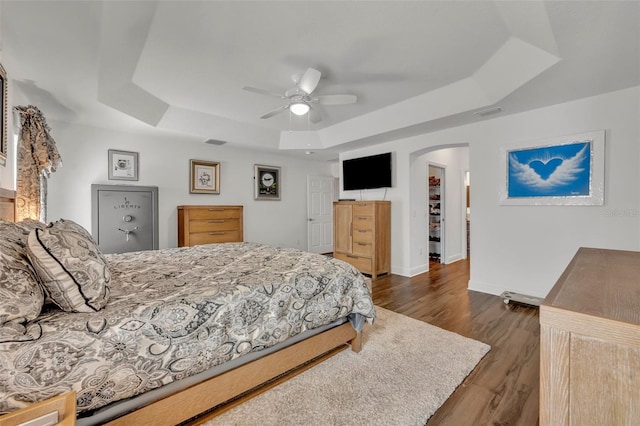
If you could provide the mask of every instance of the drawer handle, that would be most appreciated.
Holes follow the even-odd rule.
[[[350,258],[357,259],[358,259],[358,256],[354,256],[354,255],[347,254],[346,256]]]
[[[367,216],[359,216],[358,219],[361,220],[367,220],[370,218]]]
[[[214,220],[208,220],[208,223],[223,223],[226,221],[223,219],[218,219]]]
[[[361,233],[365,233],[370,231],[369,230],[363,229],[358,229],[357,231]]]
[[[369,244],[365,243],[358,242],[357,244],[361,246],[366,246]]]
[[[222,208],[209,208],[208,211],[223,211],[226,209]]]
[[[223,235],[227,232],[223,231],[218,231],[214,232],[209,232],[208,235]]]

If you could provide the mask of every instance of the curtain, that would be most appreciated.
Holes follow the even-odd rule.
[[[27,106],[17,106],[13,109],[20,115],[20,129],[17,154],[16,216],[16,221],[29,218],[46,222],[47,188],[47,180],[52,172],[62,165],[62,161],[57,149],[55,142],[49,133],[49,128],[43,115],[37,107],[31,105]]]

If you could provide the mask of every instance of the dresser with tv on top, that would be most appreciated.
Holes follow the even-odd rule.
[[[178,207],[178,246],[181,247],[215,243],[238,242],[243,242],[243,206],[233,205],[184,205]]]

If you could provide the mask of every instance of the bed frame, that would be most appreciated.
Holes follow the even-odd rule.
[[[343,324],[313,336],[273,353],[211,378],[149,404],[115,419],[106,424],[111,426],[136,424],[173,425],[184,422],[223,404],[246,394],[249,397],[257,395],[261,391],[249,392],[261,385],[275,380],[282,381],[296,374],[293,370],[303,365],[315,365],[314,360],[322,361],[350,345],[353,351],[360,352],[362,345],[361,333],[356,332],[350,323]],[[9,221],[15,221],[15,192],[0,188],[0,218]],[[205,415],[207,420],[224,411],[224,406]]]

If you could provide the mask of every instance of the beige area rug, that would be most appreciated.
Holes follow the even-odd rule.
[[[346,350],[310,369],[205,423],[206,426],[225,425],[423,425],[447,399],[490,349],[488,345],[378,307],[375,325],[365,327],[363,349],[359,354]]]

